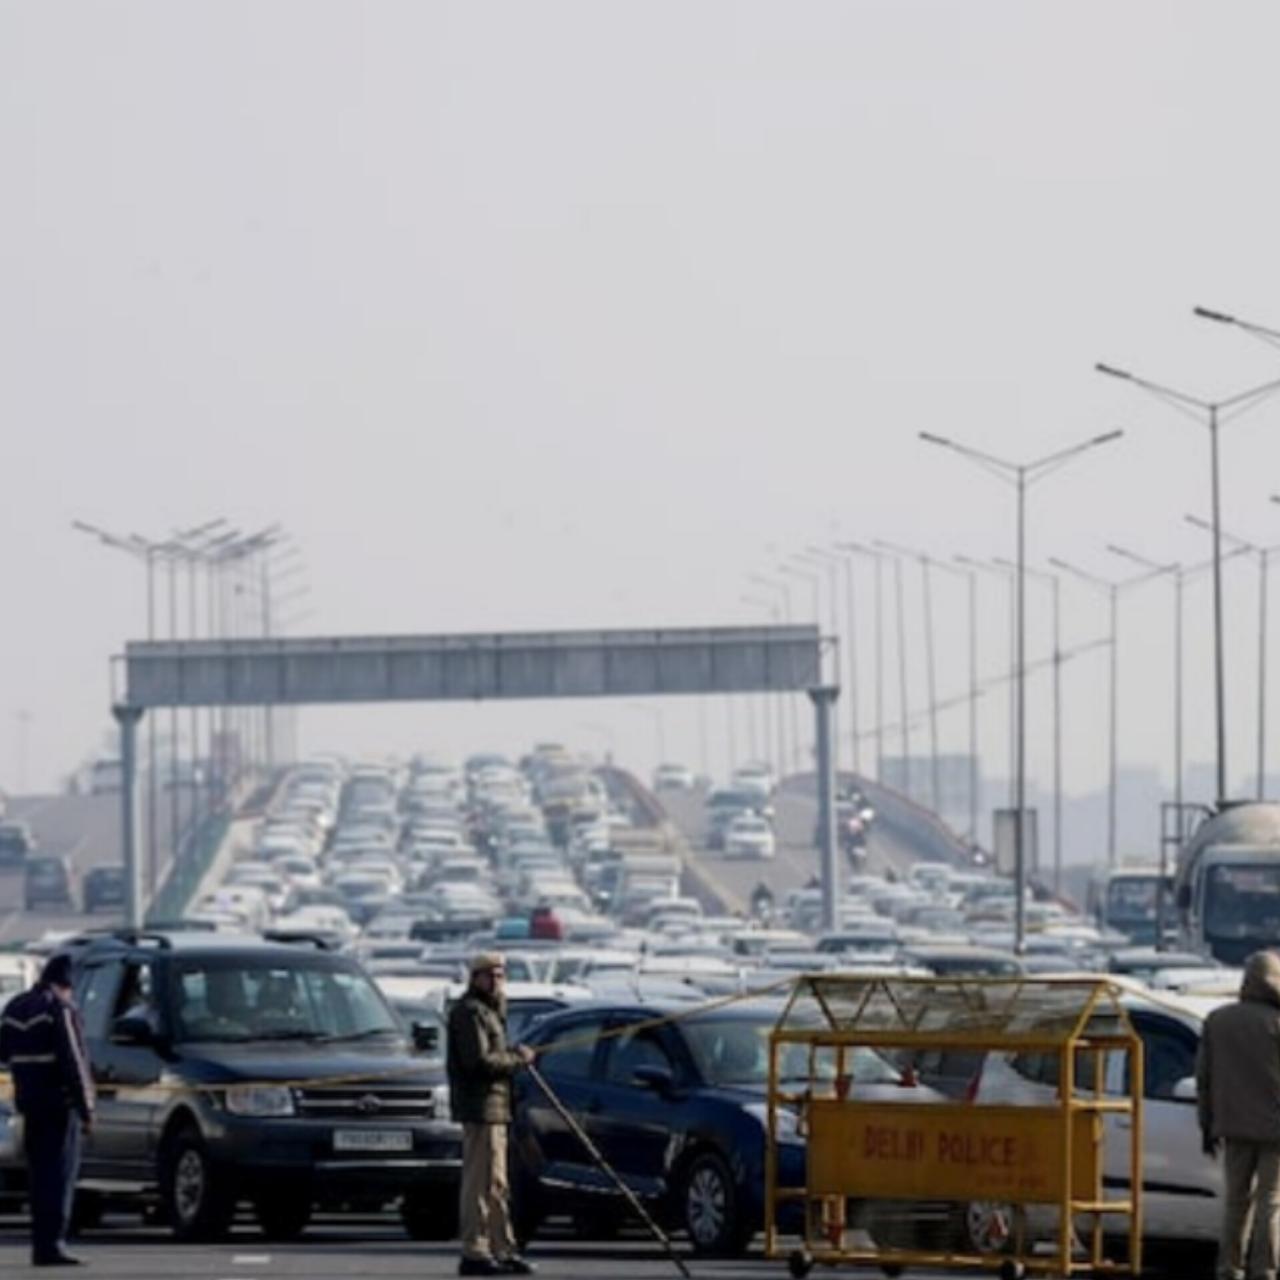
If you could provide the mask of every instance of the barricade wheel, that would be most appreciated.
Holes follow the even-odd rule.
[[[990,1201],[975,1201],[958,1206],[957,1225],[958,1244],[961,1251],[982,1255],[1004,1254],[1012,1249],[1015,1231],[1015,1208],[1009,1204]]]
[[[804,1280],[813,1266],[813,1261],[810,1255],[802,1250],[795,1250],[788,1256],[788,1272],[796,1280]]]

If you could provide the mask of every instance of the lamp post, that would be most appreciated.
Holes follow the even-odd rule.
[[[883,539],[876,539],[873,545],[895,556],[908,556],[917,560],[920,568],[923,593],[924,639],[926,654],[926,673],[930,736],[930,777],[931,807],[935,813],[940,812],[941,796],[935,644],[933,625],[933,610],[930,568],[932,561],[926,554]]]
[[[1116,430],[1090,438],[1027,463],[1015,463],[928,432],[919,435],[926,442],[952,451],[1013,486],[1016,493],[1016,554],[1017,644],[1016,677],[1017,733],[1016,737],[1015,864],[1016,895],[1015,922],[1015,951],[1022,953],[1025,943],[1025,900],[1026,878],[1025,854],[1026,722],[1025,691],[1025,632],[1026,496],[1028,488],[1084,453],[1119,438],[1123,432]]]
[[[1208,428],[1210,440],[1210,483],[1212,508],[1216,739],[1216,787],[1219,806],[1227,799],[1226,780],[1227,765],[1226,746],[1224,616],[1222,569],[1221,494],[1219,454],[1220,427],[1230,420],[1255,408],[1280,389],[1280,379],[1271,380],[1238,393],[1215,400],[1208,400],[1100,362],[1095,367],[1098,372],[1134,385]],[[1208,318],[1230,320],[1215,313],[1203,313]]]
[[[1060,582],[1058,575],[1039,570],[1026,568],[1027,577],[1049,586],[1051,591],[1053,647],[1052,661],[1053,675],[1053,838],[1054,892],[1060,895],[1062,882],[1063,772],[1062,733],[1062,673],[1063,657],[1061,639]],[[996,563],[1013,571],[1016,567],[1011,562],[997,558]]]
[[[1124,547],[1108,543],[1108,551],[1151,573],[1168,572],[1172,574],[1174,585],[1174,702],[1173,717],[1174,727],[1173,744],[1174,802],[1180,823],[1183,801],[1184,750],[1183,679],[1183,641],[1184,621],[1183,598],[1187,569],[1179,562],[1163,564]]]
[[[963,554],[955,554],[954,562],[975,574],[980,572],[999,577],[1009,592],[1009,618],[1008,641],[1009,665],[1006,683],[1008,714],[1007,748],[1008,754],[1008,802],[1011,809],[1016,802],[1017,680],[1017,646],[1018,624],[1016,581],[1016,570],[1003,567],[995,561],[981,561]]]
[[[1268,587],[1272,556],[1280,546],[1261,546],[1220,528],[1218,532],[1220,538],[1230,544],[1235,552],[1257,555],[1259,567],[1258,682],[1256,741],[1257,761],[1256,798],[1261,802],[1265,797],[1268,629]],[[1213,526],[1199,517],[1188,515],[1186,519],[1193,527],[1213,533]]]
[[[1161,566],[1121,580],[1112,579],[1091,573],[1058,558],[1050,558],[1050,563],[1055,567],[1070,574],[1104,595],[1108,602],[1110,646],[1109,705],[1109,764],[1107,861],[1109,867],[1115,866],[1117,846],[1118,723],[1118,603],[1121,592],[1171,571],[1169,566]]]

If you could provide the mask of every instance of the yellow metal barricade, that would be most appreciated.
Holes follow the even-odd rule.
[[[803,1276],[813,1264],[876,1264],[892,1275],[911,1265],[987,1268],[1006,1274],[1141,1273],[1142,1047],[1112,982],[1089,978],[932,979],[820,974],[799,978],[771,1038],[766,1164],[766,1254],[789,1259],[792,1275]],[[1107,1128],[1120,1129],[1124,1148],[1104,1175]],[[973,1068],[968,1082],[954,1075],[957,1062]],[[1004,1225],[975,1232],[975,1221]]]

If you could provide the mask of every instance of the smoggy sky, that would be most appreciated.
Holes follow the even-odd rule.
[[[1011,554],[1012,502],[998,482],[916,439],[923,428],[1026,459],[1118,425],[1126,439],[1044,482],[1033,501],[1030,552],[1124,573],[1105,543],[1190,562],[1209,550],[1183,513],[1208,511],[1207,431],[1090,370],[1102,358],[1213,396],[1280,375],[1280,353],[1190,316],[1197,303],[1280,326],[1280,190],[1274,163],[1280,14],[1269,4],[659,2],[165,3],[0,4],[0,424],[4,446],[0,552],[0,785],[18,785],[18,713],[29,712],[27,786],[48,786],[93,750],[108,725],[108,657],[144,628],[141,568],[70,529],[74,517],[152,536],[221,515],[248,529],[280,521],[305,552],[308,615],[293,630],[367,633],[750,622],[746,577],[807,543],[881,536],[944,554]],[[624,704],[320,710],[305,715],[306,742],[364,752],[522,747],[534,737],[559,737],[648,766],[657,754],[656,719]],[[1172,595],[1163,582],[1128,596],[1122,611],[1122,758],[1170,767]],[[1223,432],[1225,521],[1244,536],[1280,543],[1280,399]],[[1257,569],[1240,561],[1228,570],[1232,776],[1254,767]],[[1067,667],[1068,789],[1095,787],[1105,778],[1105,653]],[[1211,754],[1208,582],[1188,587],[1188,758]],[[938,583],[939,696],[959,692],[968,676],[962,582]],[[1007,597],[997,580],[983,581],[982,669],[1007,664]],[[1103,602],[1074,583],[1062,588],[1068,644],[1103,633]],[[700,763],[695,705],[665,707],[666,754]],[[911,702],[925,700],[919,578],[908,573]],[[987,771],[1005,768],[1005,704],[992,695],[982,710]],[[1032,770],[1048,777],[1047,680],[1031,688]],[[726,763],[724,700],[706,709],[712,768]],[[1047,593],[1032,595],[1030,655],[1048,647]],[[943,747],[966,745],[960,710],[942,719]]]

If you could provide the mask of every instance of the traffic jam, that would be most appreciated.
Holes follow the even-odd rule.
[[[0,981],[17,991],[50,953],[70,955],[99,1105],[81,1157],[72,1228],[103,1233],[141,1221],[175,1242],[214,1242],[248,1226],[273,1243],[295,1242],[322,1220],[397,1222],[412,1241],[456,1240],[463,1142],[446,1075],[450,1010],[466,993],[472,957],[494,952],[504,964],[507,1042],[527,1046],[538,1069],[514,1074],[509,1145],[511,1216],[518,1242],[536,1257],[539,1239],[568,1237],[601,1246],[639,1231],[696,1257],[745,1258],[762,1247],[802,1275],[816,1262],[1032,1264],[1115,1249],[1133,1226],[1133,1205],[1063,1191],[1059,1111],[1084,1088],[1097,1102],[1096,1138],[1074,1142],[1078,1174],[1109,1190],[1141,1181],[1141,1233],[1146,1259],[1212,1257],[1221,1221],[1222,1168],[1201,1146],[1194,1073],[1203,1019],[1239,991],[1240,970],[1162,946],[1152,931],[1159,881],[1129,868],[1099,886],[1089,915],[1042,895],[1028,896],[1026,952],[1013,952],[1014,883],[984,867],[924,861],[897,867],[875,850],[875,810],[852,789],[841,796],[847,876],[837,930],[822,930],[820,893],[809,883],[753,896],[751,913],[717,913],[705,890],[724,866],[776,857],[778,785],[766,765],[746,766],[719,787],[665,764],[646,787],[619,769],[593,767],[560,745],[540,745],[517,761],[484,753],[455,766],[423,758],[395,765],[316,757],[287,771],[262,814],[240,822],[232,855],[183,919],[44,939],[0,961]],[[0,1209],[25,1212],[21,1118],[0,1109]],[[674,797],[701,799],[701,827],[686,838],[660,816]],[[1064,1193],[1092,1209],[1062,1211]],[[1127,1136],[1140,1114],[1141,1150]]]

